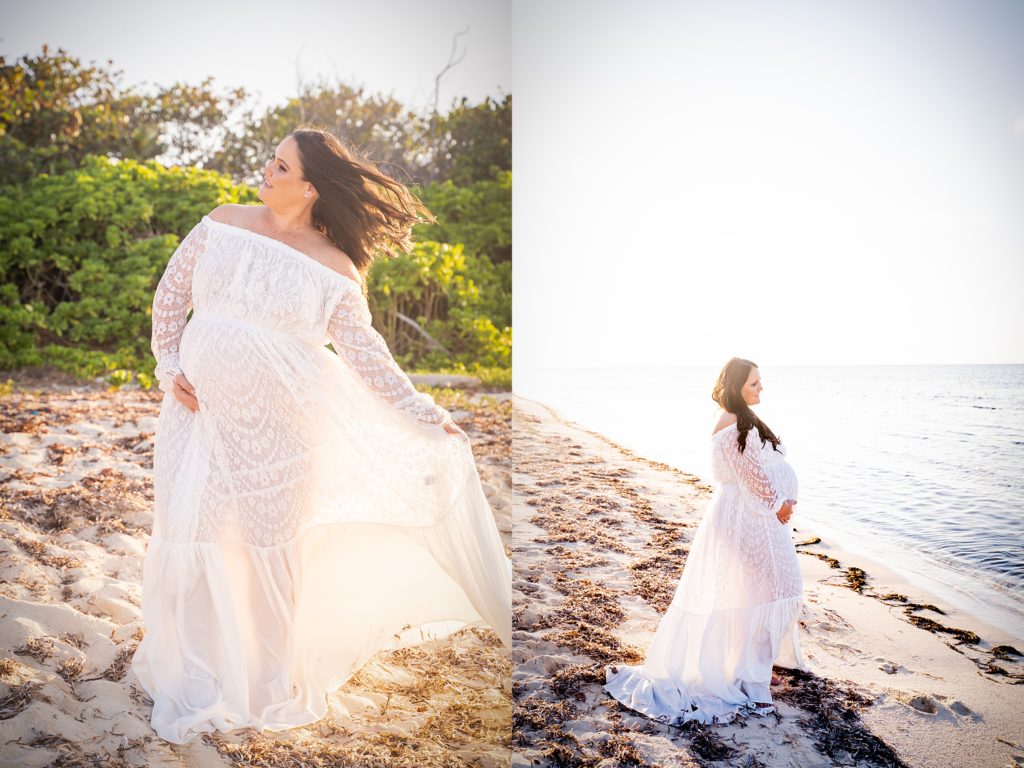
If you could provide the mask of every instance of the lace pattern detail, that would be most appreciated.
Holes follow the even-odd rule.
[[[417,391],[410,379],[395,362],[383,338],[371,325],[372,317],[365,299],[355,282],[343,292],[329,319],[327,333],[338,355],[350,365],[377,395],[424,423],[440,424],[448,418],[449,412],[437,404],[428,394]]]
[[[205,216],[173,254],[154,297],[153,350],[166,383],[179,370],[194,388],[199,407],[193,411],[171,394],[164,394],[156,427],[153,464],[153,528],[143,569],[142,602],[146,634],[133,659],[133,668],[153,702],[153,725],[160,737],[179,743],[228,723],[277,728],[305,725],[326,713],[327,695],[379,650],[446,634],[465,624],[488,623],[511,646],[511,571],[467,442],[411,415],[440,416],[400,373],[381,339],[370,333],[368,310],[354,302],[360,286],[303,252],[273,238]],[[337,354],[326,347],[331,316],[336,315]]]
[[[427,394],[418,392],[391,355],[382,336],[371,326],[371,314],[359,284],[300,252],[256,233],[204,217],[182,242],[170,260],[154,297],[153,350],[168,393],[175,373],[182,373],[194,387],[200,410],[193,412],[170,396],[163,407],[154,461],[157,482],[155,527],[172,540],[212,542],[229,539],[266,547],[293,540],[302,530],[324,522],[388,521],[391,525],[432,525],[445,516],[473,476],[472,454],[437,426],[451,416]],[[338,470],[347,467],[345,481],[339,482]],[[358,464],[360,480],[351,472]]]
[[[192,281],[194,270],[199,258],[206,247],[208,230],[200,220],[180,243],[172,255],[155,291],[152,306],[152,324],[151,349],[157,362],[155,370],[159,389],[168,393],[172,391],[174,377],[182,372],[179,351],[179,346],[189,312],[192,308]]]
[[[716,454],[719,476],[723,482],[736,481],[746,495],[757,502],[764,514],[776,515],[788,497],[774,486],[765,467],[764,449],[774,450],[768,445],[762,446],[755,429],[748,433],[745,450],[740,452],[738,442],[738,431],[733,427],[728,427],[721,431],[728,434],[718,440]]]

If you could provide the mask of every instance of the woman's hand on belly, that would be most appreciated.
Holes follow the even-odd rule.
[[[173,393],[178,401],[190,410],[196,413],[199,409],[199,405],[194,388],[188,381],[184,374],[180,373],[175,376],[174,381]]]
[[[788,499],[782,506],[777,514],[777,517],[781,523],[786,524],[792,516],[793,506],[798,502],[793,499]]]

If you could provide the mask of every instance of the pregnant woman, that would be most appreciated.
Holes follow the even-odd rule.
[[[144,566],[142,609],[146,632],[131,665],[153,701],[152,724],[159,737],[180,744],[203,732],[247,727],[280,730],[312,722],[327,714],[327,697],[379,650],[437,638],[471,624],[488,624],[506,645],[511,644],[510,569],[465,434],[430,396],[416,391],[372,326],[363,283],[374,251],[409,248],[410,232],[423,207],[405,187],[351,156],[329,132],[300,129],[285,137],[264,169],[263,206],[221,205],[196,224],[173,253],[154,295],[152,345],[163,399],[157,425],[154,461],[155,515]]]
[[[797,496],[797,481],[779,438],[750,409],[759,402],[762,384],[756,364],[734,357],[723,367],[711,396],[723,408],[712,436],[712,471],[717,488],[695,535],[674,598],[659,624],[643,666],[618,665],[607,668],[605,689],[621,703],[649,717],[677,726],[694,719],[707,724],[729,722],[742,712],[766,713],[775,710],[769,688],[773,664],[808,670],[800,650],[797,620],[802,604],[802,582],[797,556],[788,525]]]

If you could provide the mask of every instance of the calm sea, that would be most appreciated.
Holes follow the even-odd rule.
[[[847,550],[885,563],[911,582],[1019,638],[1024,638],[1024,365],[809,367],[760,367],[764,388],[757,412],[784,441],[801,485],[793,526],[830,538]],[[709,436],[717,406],[709,398],[718,368],[543,369],[515,378],[515,393],[549,405],[570,418],[641,454],[709,479]]]

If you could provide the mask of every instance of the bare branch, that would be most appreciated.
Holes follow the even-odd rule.
[[[442,70],[435,76],[435,84],[433,106],[432,114],[436,117],[438,110],[440,82],[445,74],[456,66],[465,56],[467,49],[463,49],[462,54],[456,59],[454,59],[458,37],[469,33],[469,27],[453,35],[452,46],[448,61]]]

